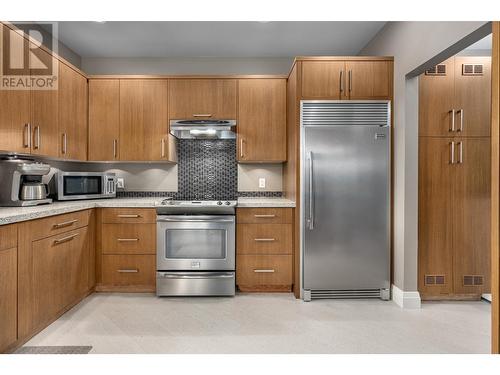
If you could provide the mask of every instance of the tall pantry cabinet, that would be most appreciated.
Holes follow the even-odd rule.
[[[418,244],[419,263],[418,280],[419,290],[423,299],[474,299],[490,291],[490,101],[491,94],[490,57],[456,56],[426,71],[419,79],[419,229]]]

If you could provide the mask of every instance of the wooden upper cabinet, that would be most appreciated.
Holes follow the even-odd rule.
[[[30,113],[30,90],[0,90],[0,150],[24,153],[28,153],[31,151],[30,144],[31,140],[29,131]],[[2,37],[3,46],[9,43],[16,48],[23,49],[24,38],[19,34],[12,32],[5,26],[1,25]],[[29,71],[27,68],[24,73],[29,76]]]
[[[419,135],[424,136],[453,136],[453,122],[452,109],[454,105],[454,58],[450,58],[436,67],[435,73],[424,73],[419,78]]]
[[[304,61],[302,64],[302,97],[305,99],[342,99],[345,95],[345,61]]]
[[[458,56],[455,59],[455,71],[454,75],[455,79],[454,104],[455,108],[458,112],[456,118],[456,124],[460,136],[490,136],[491,108],[491,57],[480,57]]]
[[[59,156],[59,152],[58,113],[58,90],[31,90],[31,128],[32,132],[31,153],[33,154],[57,157]],[[51,54],[43,50],[39,49],[39,53],[37,56],[44,64],[51,64],[53,58]],[[31,76],[37,76],[37,69],[31,69]],[[55,64],[56,68],[58,64]]]
[[[392,61],[388,60],[357,60],[339,61],[327,60],[307,61],[302,61],[302,77],[301,82],[303,99],[330,99],[334,100],[345,99],[390,99],[392,96],[392,65]]]
[[[244,162],[281,162],[286,160],[286,79],[243,79],[239,81],[238,100],[238,111],[239,115],[237,127],[238,137],[238,160]]]
[[[59,94],[59,157],[67,159],[78,160],[87,160],[87,139],[88,125],[87,118],[88,110],[87,105],[88,101],[87,88],[87,79],[64,63],[59,63],[59,82],[58,86]]]
[[[237,81],[234,79],[172,79],[170,82],[169,93],[170,119],[205,119],[209,118],[214,119],[236,119],[237,87]]]
[[[392,82],[392,61],[346,61],[346,75],[347,81],[345,93],[350,99],[390,99],[392,92],[391,88]]]
[[[88,138],[89,142],[88,153],[88,159],[96,161],[109,161],[118,160],[119,144],[119,125],[120,115],[119,111],[120,87],[120,82],[116,79],[96,79],[94,80],[89,80],[89,133]]]
[[[138,161],[161,160],[169,160],[168,123],[168,80],[147,80],[131,79],[129,80],[120,80],[120,160]]]

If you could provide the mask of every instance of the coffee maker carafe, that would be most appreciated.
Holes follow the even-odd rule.
[[[49,194],[48,186],[42,182],[42,177],[50,173],[50,165],[42,163],[36,163],[29,159],[11,158],[7,157],[0,161],[0,180],[2,183],[0,186],[0,206],[33,206],[43,204],[51,203],[52,199],[47,198]]]

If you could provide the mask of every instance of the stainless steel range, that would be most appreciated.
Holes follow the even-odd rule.
[[[166,199],[157,208],[157,296],[234,296],[235,292],[235,213],[236,201],[175,201]]]

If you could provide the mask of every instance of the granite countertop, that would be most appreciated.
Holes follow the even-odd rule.
[[[150,208],[154,207],[164,198],[154,197],[152,198],[123,198],[105,199],[72,201],[57,201],[51,204],[42,205],[30,207],[0,207],[0,225],[2,225],[46,217],[93,208],[133,207]],[[290,200],[282,198],[238,198],[238,207],[295,207],[295,203]]]
[[[279,208],[284,207],[295,207],[295,202],[291,200],[283,198],[263,197],[240,197],[237,201],[237,207],[275,207]]]
[[[99,207],[134,207],[153,208],[156,202],[162,201],[162,198],[154,197],[156,198],[125,198],[103,199],[92,200],[70,201],[57,201],[51,204],[28,207],[0,207],[0,225],[2,225],[35,219],[88,209]]]

